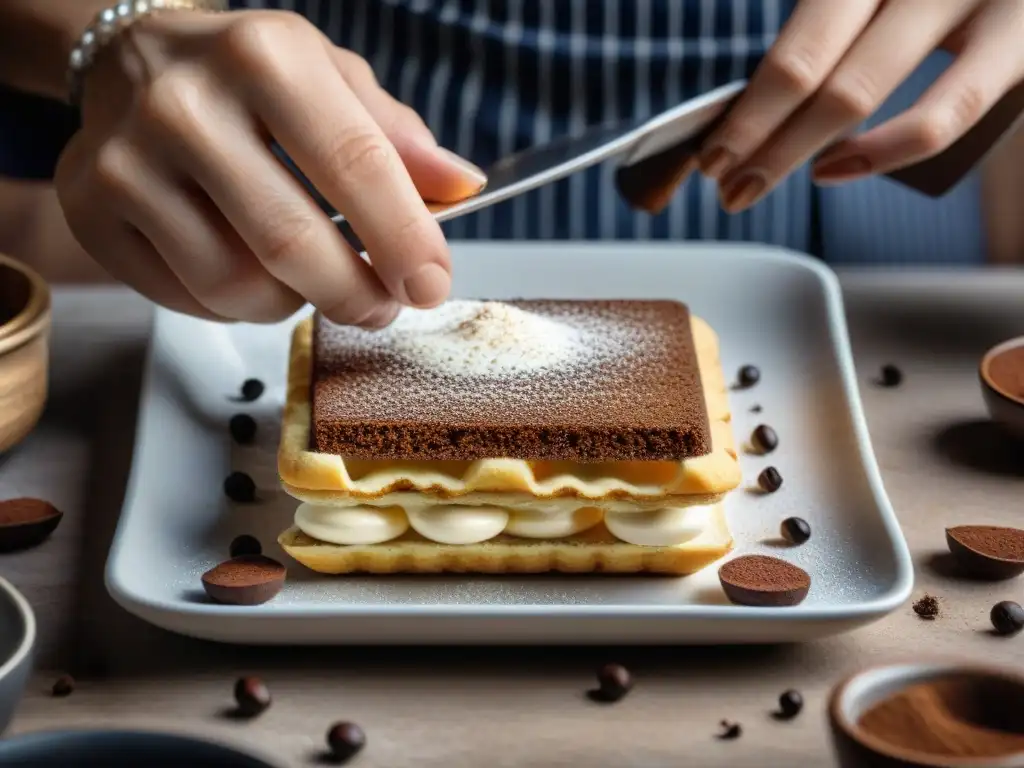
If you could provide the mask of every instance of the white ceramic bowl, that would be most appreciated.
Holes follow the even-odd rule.
[[[0,735],[6,729],[21,698],[32,666],[32,654],[36,638],[36,622],[32,609],[24,597],[6,579],[0,578]]]

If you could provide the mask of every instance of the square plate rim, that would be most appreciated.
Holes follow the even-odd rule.
[[[893,555],[894,577],[888,590],[875,598],[852,604],[771,608],[683,603],[678,605],[605,605],[601,604],[539,605],[520,604],[486,605],[469,603],[434,606],[412,604],[336,605],[329,611],[312,611],[303,607],[275,608],[271,613],[262,607],[224,606],[154,598],[132,587],[132,580],[123,578],[118,565],[130,508],[136,504],[141,484],[136,456],[150,419],[149,402],[158,339],[175,313],[157,306],[146,354],[130,476],[104,570],[105,587],[114,601],[131,613],[152,621],[154,615],[168,614],[197,617],[217,617],[232,620],[290,620],[319,621],[346,618],[375,620],[434,619],[522,620],[551,618],[630,619],[638,618],[696,620],[730,623],[750,621],[760,624],[799,622],[809,624],[840,622],[864,623],[892,612],[909,599],[915,582],[912,557],[887,493],[872,446],[859,391],[839,280],[833,269],[807,254],[779,246],[739,242],[567,242],[561,241],[485,242],[462,241],[450,244],[454,263],[462,258],[507,257],[525,248],[570,247],[577,253],[589,251],[596,253],[642,251],[630,258],[644,258],[657,252],[672,252],[674,258],[685,258],[687,251],[733,252],[733,257],[773,262],[781,267],[806,272],[814,278],[825,299],[829,338],[838,365],[843,394],[865,479]]]

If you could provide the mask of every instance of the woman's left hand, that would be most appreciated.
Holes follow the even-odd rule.
[[[907,166],[943,151],[976,124],[1006,92],[1024,79],[1024,0],[801,0],[725,122],[705,142],[699,159],[702,173],[718,180],[724,209],[735,213],[756,203],[787,175],[822,150],[812,169],[818,183],[838,183]],[[957,59],[909,110],[861,135],[849,137],[932,52],[942,47],[952,52]]]

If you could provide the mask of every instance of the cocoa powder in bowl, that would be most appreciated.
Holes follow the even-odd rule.
[[[930,758],[993,758],[1024,753],[1024,690],[1019,683],[1005,678],[954,673],[947,676],[915,683],[870,706],[857,720],[857,729],[874,741],[881,742],[893,748],[891,755],[907,759],[914,755],[924,755]]]
[[[1007,396],[1020,402],[1024,403],[1024,343],[1022,345],[1008,349],[992,357],[988,363],[987,370],[987,375],[993,386]]]
[[[951,553],[959,564],[968,574],[980,577],[999,579],[1009,578],[1024,573],[1024,530],[1008,527],[981,525],[967,525],[947,528],[946,539]]]

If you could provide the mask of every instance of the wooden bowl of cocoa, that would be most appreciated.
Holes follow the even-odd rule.
[[[982,359],[979,371],[983,397],[992,419],[1000,424],[1012,434],[1024,439],[1024,335],[1002,343],[989,350]]]
[[[0,254],[0,453],[7,451],[22,440],[37,425],[47,398],[48,350],[51,319],[51,301],[49,287],[39,274],[11,258]]]
[[[858,672],[839,683],[832,691],[828,711],[833,743],[841,768],[1018,768],[1024,764],[1024,672],[1016,669],[943,662],[906,662],[874,667]]]

